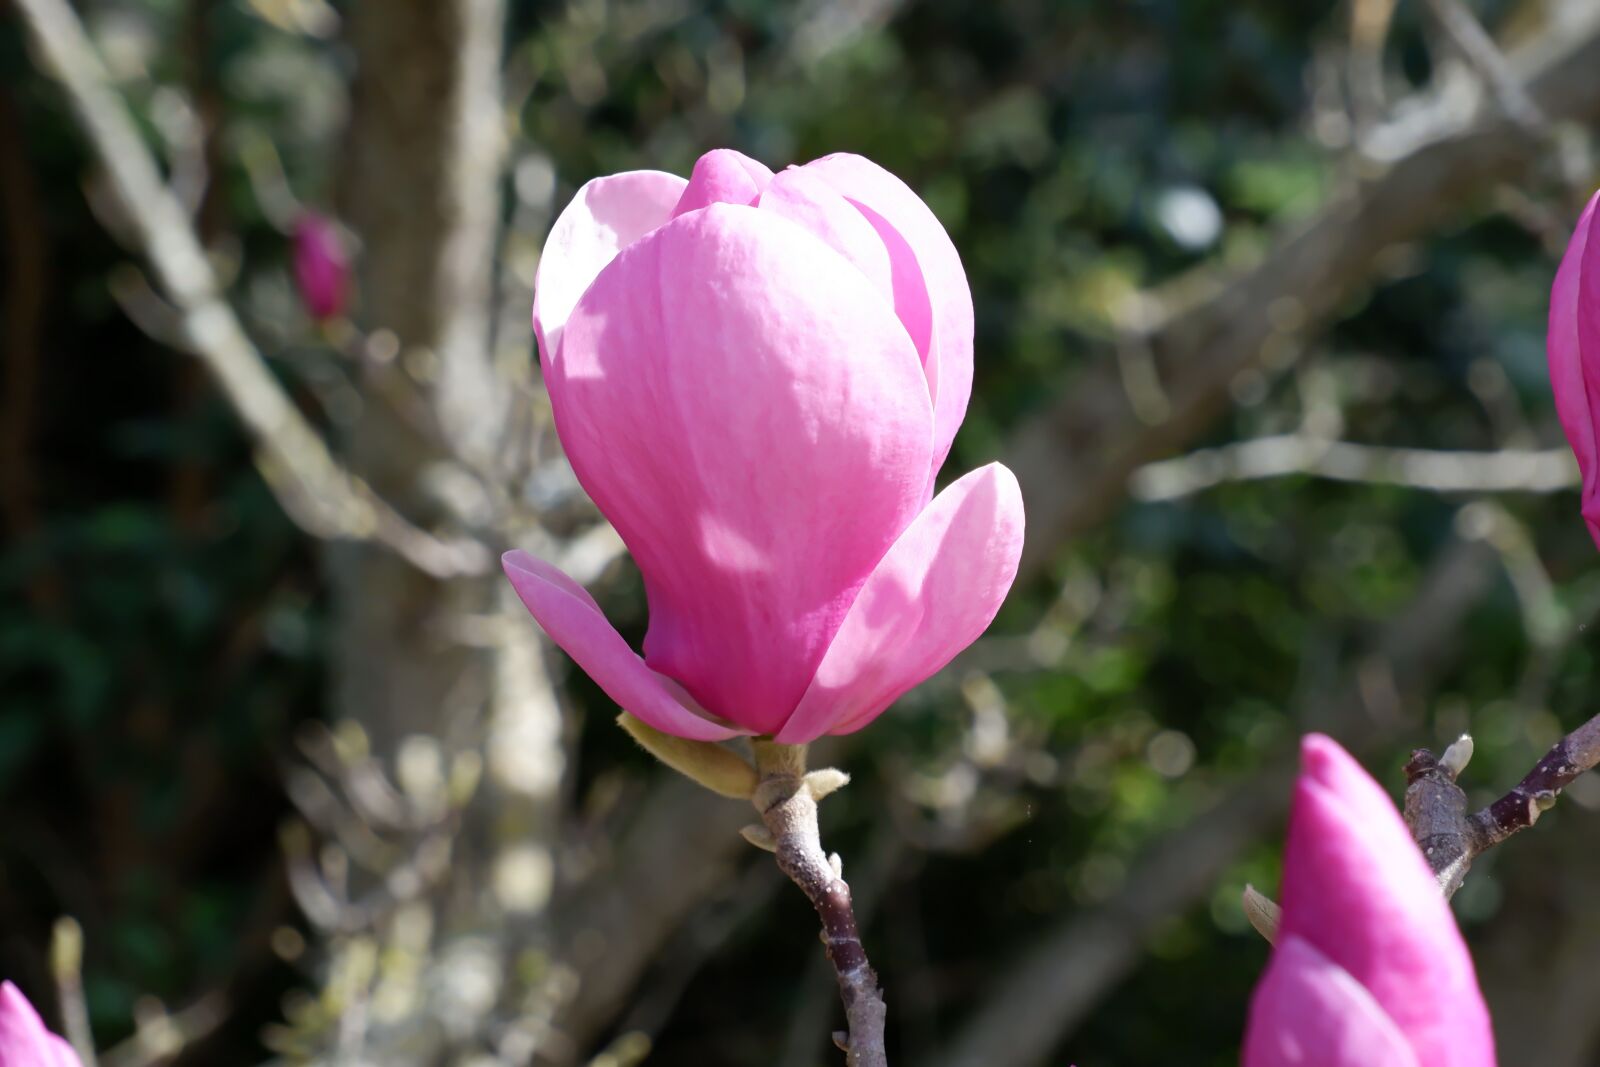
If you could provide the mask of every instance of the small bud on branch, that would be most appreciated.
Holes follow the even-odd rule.
[[[1278,932],[1281,922],[1281,909],[1279,905],[1247,883],[1242,894],[1243,910],[1252,927],[1270,944],[1276,944]]]

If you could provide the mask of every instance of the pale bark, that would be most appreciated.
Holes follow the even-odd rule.
[[[367,335],[392,334],[394,359],[366,366],[365,408],[347,433],[350,464],[381,492],[426,521],[465,526],[498,549],[513,528],[493,472],[506,441],[511,383],[498,371],[491,347],[496,233],[502,202],[504,111],[500,82],[504,0],[364,0],[352,9],[348,29],[357,63],[340,210],[360,238],[356,318]],[[548,949],[548,909],[554,885],[567,737],[543,642],[497,570],[443,582],[357,546],[328,553],[339,621],[334,675],[336,715],[362,724],[381,759],[394,756],[409,735],[438,736],[446,750],[481,751],[486,772],[478,799],[453,841],[448,874],[433,896],[432,985],[451,988],[467,977],[493,986],[479,995],[430,997],[431,1025],[369,1035],[367,1049],[383,1062],[416,1061],[493,1041],[506,1061],[523,1062],[548,1040],[549,990],[531,989],[518,962],[531,949]]]

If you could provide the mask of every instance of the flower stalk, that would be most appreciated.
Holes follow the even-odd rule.
[[[888,1067],[885,1049],[886,1005],[863,945],[853,911],[850,888],[844,880],[839,856],[826,853],[821,845],[818,818],[818,800],[843,785],[844,776],[832,768],[806,773],[806,745],[785,745],[759,739],[752,744],[759,781],[753,798],[781,870],[805,893],[820,917],[827,956],[835,969],[849,1029],[834,1039],[847,1054],[847,1067]]]

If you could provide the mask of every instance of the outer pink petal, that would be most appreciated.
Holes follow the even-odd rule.
[[[932,412],[914,351],[897,319],[857,269],[817,238],[771,212],[716,203],[676,219],[628,249],[600,274],[568,321],[559,365],[549,381],[557,427],[581,484],[615,525],[642,570],[652,613],[644,650],[650,666],[678,680],[710,711],[762,733],[777,729],[793,710],[861,583],[920,508],[931,450]]]
[[[559,216],[545,242],[535,280],[533,323],[542,359],[547,368],[554,358],[567,317],[601,269],[621,250],[667,221],[687,184],[684,178],[658,171],[632,171],[591,180],[583,186]]]
[[[1365,986],[1416,1049],[1428,1049],[1430,1067],[1492,1067],[1495,1061],[1489,1019],[1465,944],[1429,869],[1387,794],[1343,749],[1326,737],[1311,735],[1302,744],[1302,774],[1295,795],[1285,858],[1282,934],[1304,938]]]
[[[800,169],[829,183],[854,204],[878,230],[893,260],[896,308],[924,358],[929,386],[935,400],[935,439],[934,470],[941,466],[965,413],[970,396],[973,370],[973,308],[970,290],[960,258],[946,231],[923,201],[896,176],[860,156],[842,153],[821,158]]]
[[[695,165],[688,184],[672,211],[674,217],[717,203],[752,205],[773,178],[773,172],[763,164],[732,149],[716,149],[702,155]]]
[[[890,254],[873,225],[842,195],[824,181],[800,168],[791,168],[777,174],[761,195],[757,205],[764,211],[773,212],[796,223],[834,249],[857,267],[892,306],[895,300],[895,282]]]
[[[502,564],[520,598],[554,642],[567,652],[619,706],[661,731],[696,740],[723,740],[741,732],[716,723],[686,707],[674,693],[675,685],[651,671],[604,617],[592,598],[580,585],[550,565],[518,550],[504,554]]]
[[[849,732],[865,725],[901,695],[937,671],[983,632],[998,610],[1014,580],[1023,543],[1025,513],[1015,475],[998,463],[968,474],[945,489],[893,545],[862,588],[795,711],[776,738],[783,743],[805,743],[827,732]]]
[[[32,1005],[15,985],[8,981],[0,983],[0,1067],[81,1067],[77,1056],[66,1042],[48,1030]]]
[[[1420,1067],[1420,1060],[1394,1022],[1359,982],[1302,938],[1287,935],[1281,940],[1252,999],[1242,1062],[1243,1067]]]
[[[1597,467],[1595,415],[1600,414],[1600,241],[1592,240],[1599,194],[1589,202],[1579,222],[1553,284],[1548,351],[1558,413],[1578,461],[1582,475],[1582,512],[1596,541],[1600,545],[1600,471]]]

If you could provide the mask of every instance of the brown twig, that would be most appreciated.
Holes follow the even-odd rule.
[[[1438,758],[1428,749],[1415,750],[1406,768],[1407,782],[1405,813],[1409,828],[1448,898],[1460,888],[1474,858],[1536,822],[1543,812],[1553,807],[1561,792],[1580,775],[1600,764],[1600,714],[1561,739],[1513,789],[1481,811],[1468,815],[1466,794],[1455,781],[1470,755],[1470,739],[1464,738]]]
[[[1239,441],[1148,464],[1134,472],[1130,486],[1135,497],[1149,501],[1177,499],[1222,484],[1305,474],[1334,481],[1394,486],[1436,492],[1550,492],[1568,489],[1578,484],[1578,471],[1568,448],[1530,449],[1502,449],[1490,451],[1443,450],[1380,446],[1325,439],[1301,431]]]
[[[753,799],[771,839],[779,868],[805,893],[821,919],[827,956],[835,969],[848,1025],[848,1035],[835,1035],[835,1040],[847,1053],[847,1067],[887,1067],[885,1044],[886,1006],[859,934],[848,884],[843,879],[838,855],[829,856],[820,845],[817,800],[828,791],[805,772],[806,747],[756,741],[754,751],[761,780]]]

